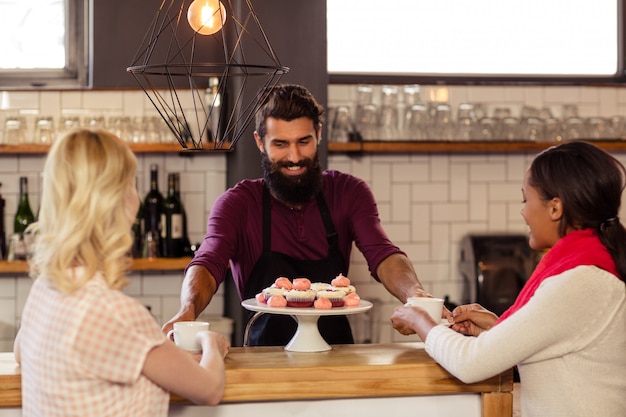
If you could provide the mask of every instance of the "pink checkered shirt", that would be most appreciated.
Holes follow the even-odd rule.
[[[23,311],[20,334],[23,417],[37,416],[64,417],[142,416],[149,417],[167,416],[170,395],[142,374],[142,368],[148,352],[165,341],[165,337],[154,319],[142,304],[119,291],[109,289],[101,276],[97,275],[82,288],[71,295],[64,295],[50,287],[44,279],[35,280]]]

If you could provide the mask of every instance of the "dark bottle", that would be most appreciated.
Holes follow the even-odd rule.
[[[34,222],[34,216],[29,203],[28,190],[28,181],[27,177],[20,177],[20,194],[18,206],[16,214],[14,220],[14,233],[19,234],[23,234],[26,229],[30,224]]]
[[[28,177],[20,177],[20,194],[18,206],[14,219],[14,240],[16,243],[14,250],[14,259],[26,259],[27,255],[27,250],[25,240],[25,231],[28,226],[35,221],[33,213],[30,206],[28,195]]]
[[[6,235],[5,228],[4,217],[5,209],[4,211],[5,205],[5,201],[0,193],[0,259],[5,259],[7,256]],[[0,182],[0,189],[2,185]]]
[[[162,224],[163,225],[161,238],[163,242],[162,246],[163,250],[162,256],[171,258],[176,257],[181,257],[183,253],[183,223],[182,206],[180,200],[177,195],[175,189],[176,182],[174,173],[168,174],[168,189],[167,196],[164,201],[163,207]]]
[[[144,220],[144,208],[143,202],[140,202],[139,208],[132,227],[133,238],[132,255],[134,258],[138,258],[142,257],[142,249],[143,239],[145,231]]]
[[[162,233],[162,226],[161,219],[163,211],[163,197],[158,188],[158,166],[152,163],[150,175],[150,190],[145,197],[143,205],[144,219],[144,250],[147,242],[149,242],[149,251],[142,250],[142,257],[157,257],[161,255],[161,245],[160,240]]]
[[[174,186],[174,190],[176,197],[180,203],[182,216],[182,227],[183,231],[182,244],[182,256],[192,256],[191,245],[188,234],[187,217],[186,212],[180,193],[180,173],[174,173],[174,177],[175,181]]]

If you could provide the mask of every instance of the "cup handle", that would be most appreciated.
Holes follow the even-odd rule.
[[[174,341],[173,334],[174,336],[174,330],[172,329],[173,330],[169,330],[166,337],[168,337],[166,338],[172,341]]]

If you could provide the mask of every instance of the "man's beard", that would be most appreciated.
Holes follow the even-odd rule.
[[[264,174],[264,178],[272,194],[278,199],[287,204],[294,205],[298,205],[303,204],[313,199],[321,189],[322,177],[318,154],[316,153],[313,159],[307,157],[297,163],[278,161],[280,162],[272,163],[265,152],[262,152],[262,165]],[[306,168],[303,174],[296,176],[286,176],[281,171],[281,167],[301,166]]]

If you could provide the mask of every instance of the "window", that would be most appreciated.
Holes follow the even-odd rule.
[[[579,79],[613,81],[623,76],[623,0],[576,0],[560,1],[528,0],[522,3],[497,0],[454,0],[426,1],[404,0],[327,0],[328,26],[328,70],[333,81],[348,75],[359,76],[363,81],[372,76],[392,75],[427,79],[431,81],[462,80],[530,80],[565,81]]]
[[[0,0],[0,75],[0,88],[76,88],[88,86],[88,59],[87,0]]]

